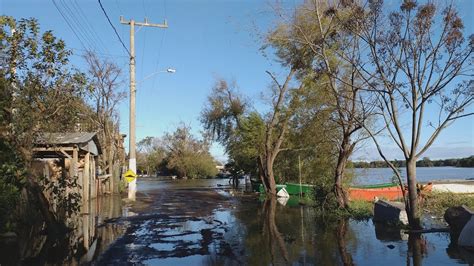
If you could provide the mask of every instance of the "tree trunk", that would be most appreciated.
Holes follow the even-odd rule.
[[[407,167],[406,165],[407,172],[408,194],[408,200],[406,208],[409,221],[409,223],[412,229],[422,229],[421,224],[420,217],[418,211],[418,199],[417,190],[416,183],[417,185],[416,178],[416,158],[412,158],[407,161]]]
[[[268,184],[266,182],[264,169],[262,161],[262,159],[260,156],[257,158],[258,172],[260,180],[261,181],[265,191],[267,191]]]
[[[273,196],[275,196],[277,192],[276,189],[276,184],[273,171],[273,163],[274,163],[270,155],[266,160],[265,171],[266,174],[265,177],[269,186],[267,188],[267,193],[268,193]]]
[[[339,208],[349,208],[349,203],[348,205],[349,200],[346,192],[343,187],[343,180],[346,166],[348,158],[351,153],[351,146],[348,140],[344,139],[340,149],[334,177],[334,191],[337,203]]]

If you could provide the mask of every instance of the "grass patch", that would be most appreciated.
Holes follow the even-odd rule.
[[[470,194],[456,194],[447,192],[437,193],[434,192],[429,194],[425,197],[423,205],[423,209],[425,212],[433,214],[437,216],[443,216],[445,211],[450,207],[456,206],[465,205],[472,210],[474,210],[474,195]]]
[[[357,220],[364,220],[372,218],[373,216],[374,203],[360,200],[354,200],[356,201],[351,201],[349,204],[349,209],[350,217]]]

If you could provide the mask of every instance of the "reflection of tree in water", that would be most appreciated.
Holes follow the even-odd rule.
[[[338,248],[343,264],[347,266],[348,265],[354,265],[353,259],[351,254],[347,251],[346,236],[346,234],[348,230],[348,220],[346,219],[341,219],[339,222],[335,231],[338,247]]]
[[[410,258],[411,256],[413,264],[412,265],[417,266],[422,265],[423,258],[427,253],[427,243],[426,239],[423,238],[421,234],[411,234],[409,235],[408,244],[408,248],[407,265],[411,265],[410,262],[409,256]]]
[[[242,205],[240,210],[234,213],[237,220],[246,225],[241,234],[245,236],[244,241],[244,252],[242,261],[248,265],[269,265],[274,264],[278,265],[291,264],[327,265],[342,264],[342,259],[339,253],[337,236],[343,236],[342,246],[356,247],[358,243],[354,232],[350,228],[348,220],[341,227],[338,220],[323,222],[321,217],[316,217],[314,208],[299,206],[280,206],[276,201],[268,200],[259,204],[250,200]],[[337,233],[338,227],[344,228],[343,232]],[[347,251],[344,255],[351,256]]]
[[[263,233],[264,237],[268,239],[269,248],[270,250],[272,264],[276,262],[275,257],[277,249],[279,250],[285,261],[285,262],[289,262],[288,256],[288,252],[285,246],[285,243],[283,238],[279,231],[275,221],[276,206],[277,202],[275,197],[271,197],[266,199],[264,203],[263,214],[264,212],[264,222]]]
[[[293,229],[298,233],[300,228],[297,226],[288,227],[287,224],[300,224],[299,220],[295,220],[294,212],[288,213],[286,208],[277,208],[277,203],[276,199],[267,199],[263,202],[254,201],[254,198],[244,199],[242,206],[234,214],[236,219],[235,223],[242,224],[239,235],[244,237],[238,243],[241,250],[241,261],[246,265],[278,265],[287,264],[291,262],[289,249],[295,248],[299,251],[300,245],[295,243],[287,246],[288,242],[287,236]],[[286,232],[282,235],[282,229]]]

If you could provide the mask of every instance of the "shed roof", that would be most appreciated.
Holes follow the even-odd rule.
[[[92,132],[76,132],[68,133],[59,132],[55,133],[40,133],[37,137],[34,144],[37,146],[65,146],[78,145],[82,149],[93,153],[97,155],[101,153],[100,145],[96,133]]]

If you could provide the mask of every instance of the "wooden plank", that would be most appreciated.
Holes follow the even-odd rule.
[[[100,175],[99,174],[98,179],[106,179],[112,176],[112,174],[106,174],[104,175]]]
[[[84,164],[83,179],[83,206],[88,206],[88,202],[90,199],[90,165],[91,167],[90,160],[90,153],[87,153],[85,156]]]
[[[58,150],[67,158],[69,159],[73,158],[63,149]],[[74,149],[73,152],[74,154]],[[77,151],[76,152],[77,154]]]
[[[56,147],[35,147],[32,149],[34,152],[43,151],[55,151],[60,152],[61,150],[68,151],[73,151],[74,149],[74,147],[60,147],[54,146]]]
[[[96,198],[97,194],[96,193],[96,189],[95,166],[96,168],[95,161],[95,157],[91,156],[91,160],[90,179],[90,198]]]
[[[74,149],[72,158],[70,157],[69,156],[70,164],[69,169],[70,177],[77,177],[78,173],[78,150],[76,149]]]

